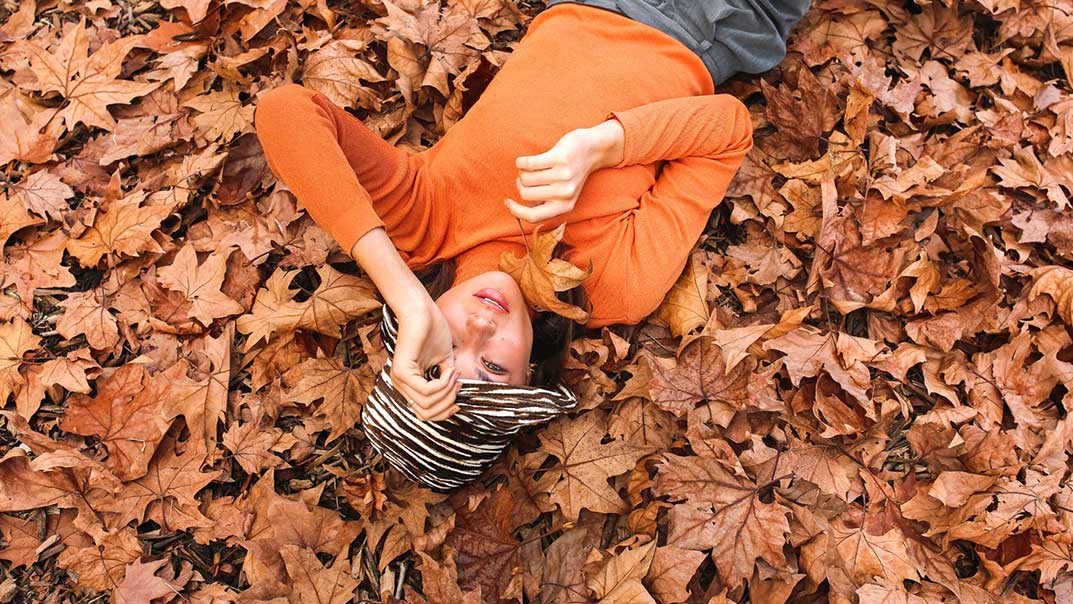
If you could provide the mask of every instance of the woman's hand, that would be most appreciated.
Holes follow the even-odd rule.
[[[350,253],[369,276],[397,318],[398,330],[390,375],[395,388],[414,404],[415,415],[420,419],[437,421],[448,418],[459,409],[453,404],[460,386],[454,367],[452,338],[448,324],[427,291],[402,259],[383,227],[378,227],[369,231],[356,241]],[[424,376],[433,366],[439,366],[439,376],[433,380],[426,380]]]
[[[426,294],[424,298],[400,308],[396,314],[398,321],[398,330],[390,375],[395,388],[412,402],[415,415],[421,420],[438,421],[445,420],[460,409],[453,403],[461,386],[458,371],[454,366],[452,337],[449,326],[433,300]],[[434,366],[439,368],[439,377],[430,381],[425,379],[425,374]]]
[[[621,162],[624,133],[618,121],[613,119],[592,128],[577,129],[564,134],[551,149],[539,155],[518,157],[515,163],[520,172],[516,182],[520,199],[536,204],[528,207],[509,198],[505,202],[512,215],[531,223],[541,222],[572,211],[590,173],[598,169],[614,166]]]

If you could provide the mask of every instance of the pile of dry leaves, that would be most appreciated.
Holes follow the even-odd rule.
[[[898,603],[1073,602],[1073,487],[1069,483],[1073,394],[1073,100],[1073,4],[1070,0],[818,1],[795,31],[786,61],[762,77],[739,77],[723,88],[749,104],[757,142],[676,287],[646,324],[590,332],[575,342],[567,377],[582,399],[579,412],[524,434],[485,478],[445,497],[403,480],[370,449],[355,418],[383,358],[375,291],[267,168],[251,123],[258,95],[295,80],[352,109],[386,139],[410,149],[424,149],[464,114],[543,6],[500,0],[44,0],[5,0],[0,8],[0,279],[0,602],[230,603],[462,602],[627,603]]]

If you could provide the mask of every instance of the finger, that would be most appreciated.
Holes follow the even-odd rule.
[[[415,391],[407,381],[398,379],[393,376],[393,383],[395,388],[406,400],[411,408],[416,412],[428,405],[427,401],[429,397]]]
[[[452,379],[452,372],[442,373],[440,377],[430,381],[424,378],[423,372],[419,371],[415,368],[404,368],[399,377],[401,382],[407,386],[416,393],[424,397],[432,396],[446,388]]]
[[[456,373],[450,380],[443,385],[443,387],[432,393],[428,394],[420,394],[413,398],[414,404],[426,412],[452,393],[457,389],[458,377]]]
[[[549,201],[533,207],[524,206],[510,199],[506,199],[506,204],[511,214],[522,220],[532,223],[536,223],[541,222],[568,212],[573,208],[572,204],[562,201]]]
[[[434,401],[425,401],[429,403],[423,406],[414,406],[414,413],[421,419],[426,420],[440,415],[454,405],[458,390],[453,388],[441,398]]]
[[[452,405],[448,410],[434,417],[430,417],[428,421],[442,421],[452,416],[461,409],[456,405]]]
[[[520,170],[537,170],[549,168],[558,162],[558,153],[553,150],[550,150],[541,154],[530,156],[521,156],[516,159],[516,167]]]
[[[519,195],[523,200],[530,201],[564,201],[572,197],[575,192],[573,184],[568,182],[558,182],[548,185],[543,185],[531,187],[525,186],[518,187]]]
[[[519,189],[525,186],[535,186],[551,184],[569,179],[569,171],[563,169],[551,168],[531,171],[521,171],[516,181],[516,185]]]

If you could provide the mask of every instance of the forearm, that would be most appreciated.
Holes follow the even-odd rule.
[[[402,258],[384,228],[378,227],[367,232],[358,239],[350,250],[350,254],[371,279],[390,308],[398,315],[405,313],[412,305],[427,303],[430,299],[426,290]]]
[[[752,127],[748,110],[741,101],[731,95],[717,94],[665,99],[610,114],[620,122],[623,134],[621,162],[610,167],[652,163],[658,161],[671,161],[688,157],[707,157],[716,158],[726,154],[735,155],[752,145]]]

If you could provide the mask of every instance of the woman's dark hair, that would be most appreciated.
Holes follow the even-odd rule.
[[[559,382],[561,371],[569,353],[570,345],[574,337],[577,324],[572,320],[551,312],[540,312],[533,320],[533,343],[529,360],[535,365],[528,385],[542,387],[552,387]],[[451,259],[433,265],[415,273],[434,300],[451,288],[454,283],[456,263]],[[581,285],[574,288],[558,293],[557,297],[561,300],[584,309],[588,309],[588,299]],[[555,256],[559,256],[562,251],[562,243],[555,251]]]

